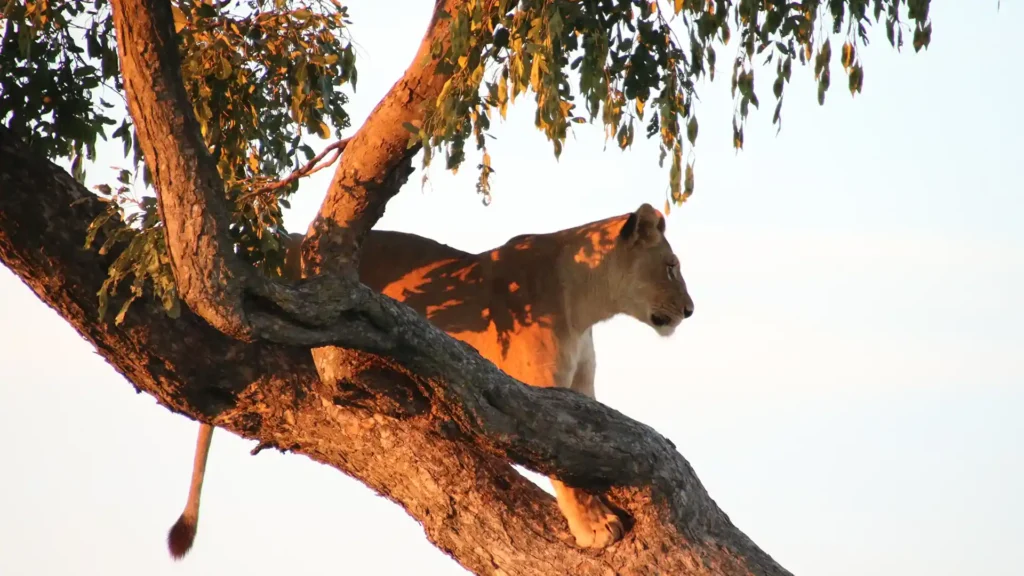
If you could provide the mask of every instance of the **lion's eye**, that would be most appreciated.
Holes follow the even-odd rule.
[[[673,264],[669,264],[666,266],[667,274],[669,280],[676,280],[678,272],[677,271],[677,267]]]

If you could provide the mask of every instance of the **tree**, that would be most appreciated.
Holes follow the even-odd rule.
[[[760,106],[754,83],[754,57],[775,59],[776,124],[793,63],[813,63],[820,103],[830,85],[831,36],[845,34],[841,55],[851,94],[862,89],[863,71],[857,55],[871,21],[885,22],[891,44],[901,46],[905,19],[911,20],[916,50],[930,42],[928,2],[890,0],[776,4],[721,1],[657,6],[639,2],[438,2],[416,57],[357,133],[327,148],[341,159],[325,202],[307,237],[303,256],[315,276],[295,286],[277,281],[282,264],[280,207],[322,160],[302,140],[303,131],[325,138],[348,127],[341,87],[358,81],[345,8],[333,2],[287,7],[284,2],[171,3],[160,0],[117,0],[113,2],[4,2],[5,33],[0,52],[0,105],[6,127],[0,129],[0,258],[136,386],[171,409],[280,449],[301,453],[348,473],[404,506],[424,526],[431,541],[474,572],[537,573],[787,573],[731,523],[710,498],[683,457],[659,434],[595,402],[556,390],[536,390],[515,382],[402,306],[365,289],[352,274],[362,238],[407,179],[418,153],[426,163],[440,150],[453,171],[465,162],[464,142],[472,136],[480,156],[478,190],[487,200],[493,166],[485,147],[491,119],[520,94],[534,93],[537,124],[558,154],[572,123],[601,120],[618,145],[629,147],[637,123],[646,120],[669,164],[669,201],[681,205],[695,188],[693,170],[682,149],[695,146],[698,130],[694,93],[702,73],[713,77],[717,55],[737,28],[740,48],[733,62],[734,146],[741,147],[749,105]],[[560,538],[562,520],[548,497],[510,468],[510,461],[611,496],[633,519],[627,543],[599,555],[582,553]],[[143,183],[157,192],[132,202],[132,169],[92,195],[79,182],[106,126],[113,126]],[[107,117],[109,94],[124,95],[128,116],[117,121]],[[72,178],[49,160],[71,158]],[[308,164],[286,175],[302,153]],[[119,311],[111,322],[104,314],[111,303]]]

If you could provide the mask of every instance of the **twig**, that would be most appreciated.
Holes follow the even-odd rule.
[[[291,173],[289,176],[279,181],[256,190],[255,194],[260,194],[277,190],[286,186],[295,180],[312,174],[334,163],[345,149],[351,138],[346,138],[337,141],[328,146],[313,158],[305,165]],[[328,161],[322,164],[317,165],[328,154],[334,151],[334,156]]]
[[[250,454],[254,456],[261,452],[261,451],[265,449],[274,447],[272,443],[268,442],[260,442],[251,450]]]

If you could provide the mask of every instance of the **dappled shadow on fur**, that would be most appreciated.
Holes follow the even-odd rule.
[[[372,231],[364,241],[360,263],[360,280],[368,286],[410,306],[439,328],[451,334],[484,333],[492,331],[503,356],[507,356],[513,333],[535,327],[550,328],[551,317],[559,311],[554,308],[562,304],[556,295],[562,294],[561,277],[554,268],[556,264],[578,266],[582,275],[601,265],[602,256],[614,247],[622,217],[548,235],[526,235],[514,237],[501,246],[479,254],[471,254],[431,240],[401,232]],[[565,258],[562,252],[567,243],[580,252],[575,258]],[[537,270],[538,263],[547,267]]]

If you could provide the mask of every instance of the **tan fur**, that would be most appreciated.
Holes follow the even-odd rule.
[[[624,313],[652,326],[666,337],[694,310],[675,256],[664,235],[664,217],[646,203],[634,212],[552,233],[519,236],[490,251],[473,255],[416,235],[387,231],[371,231],[363,245],[359,278],[364,284],[412,307],[450,335],[469,344],[509,375],[529,385],[567,387],[594,398],[595,358],[592,333],[594,324]],[[579,547],[603,548],[622,538],[623,523],[599,497],[568,487],[552,477],[559,506]],[[203,459],[197,454],[198,484],[195,473],[186,512],[195,511],[189,518],[197,518]],[[299,276],[298,241],[288,262],[291,277]],[[209,448],[201,440],[196,449]]]
[[[203,423],[200,427],[194,457],[193,471],[186,505],[184,510],[170,530],[167,539],[169,551],[172,557],[177,560],[182,558],[189,550],[194,540],[197,529],[200,497],[213,430],[210,425]]]

